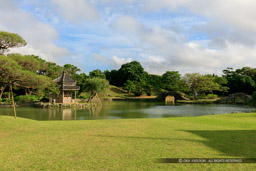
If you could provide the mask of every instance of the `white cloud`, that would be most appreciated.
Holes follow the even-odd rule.
[[[171,29],[174,27],[162,27],[155,25],[149,27],[140,19],[130,16],[121,17],[116,20],[115,24],[117,29],[125,36],[129,36],[136,46],[146,53],[149,53],[154,56],[161,56],[167,61],[160,65],[153,61],[147,60],[141,60],[140,54],[136,59],[142,61],[145,66],[149,70],[159,73],[163,73],[167,70],[177,70],[183,72],[196,72],[209,73],[214,72],[220,74],[221,70],[229,66],[241,67],[255,64],[252,60],[256,58],[256,52],[255,48],[256,42],[256,15],[254,15],[256,8],[255,3],[251,0],[240,1],[238,0],[218,0],[214,1],[206,0],[175,0],[171,1],[167,0],[158,1],[154,0],[145,1],[143,8],[149,11],[154,11],[155,14],[162,9],[167,9],[171,12],[176,12],[180,9],[186,9],[188,14],[206,18],[202,24],[189,25],[189,30],[183,30],[179,32]],[[186,37],[196,32],[205,33],[204,40],[190,40]],[[150,54],[146,57],[150,60]]]
[[[137,1],[135,0],[100,0],[100,2],[105,3],[133,3]]]
[[[167,61],[164,59],[165,58],[154,56],[149,56],[146,61],[148,62],[152,62],[157,64],[161,64]]]
[[[116,69],[120,69],[118,68],[123,64],[134,61],[131,59],[133,58],[120,58],[116,56],[113,56],[112,59],[112,63],[111,61],[112,67],[113,65]]]
[[[30,54],[32,53],[50,61],[59,62],[61,57],[68,55],[68,50],[64,48],[55,45],[54,43],[58,38],[58,32],[54,28],[47,24],[37,21],[35,17],[31,14],[23,11],[18,8],[12,1],[6,0],[1,0],[0,11],[0,28],[5,31],[17,33],[27,41],[28,45],[24,47],[12,50],[12,52],[22,53],[26,54]]]
[[[100,18],[99,13],[97,9],[90,1],[86,0],[52,0],[53,3],[56,4],[57,8],[57,12],[66,19],[70,22],[73,23],[77,24],[82,23],[85,21],[96,21]]]
[[[93,58],[95,61],[104,63],[107,62],[107,58],[105,56],[98,54],[93,54]]]
[[[136,33],[141,32],[143,28],[142,27],[142,26],[134,17],[130,16],[120,16],[122,17],[118,17],[115,22],[113,26],[116,29],[124,33],[132,34]]]
[[[256,9],[255,1],[251,0],[204,0],[173,0],[175,1],[164,0],[160,1],[156,0],[151,0],[147,3],[145,5],[149,11],[159,11],[163,9],[167,9],[171,11],[176,11],[181,8],[187,10],[187,12],[198,16],[204,17],[208,19],[208,24],[204,27],[198,30],[206,32],[211,38],[217,37],[224,39],[226,38],[232,41],[243,43],[256,43],[256,39],[255,36],[251,37],[251,35],[256,33],[256,17],[255,13]]]
[[[219,72],[227,67],[256,66],[256,20],[256,6],[253,0],[153,0],[51,0],[50,3],[44,2],[45,7],[41,9],[37,2],[30,0],[26,0],[21,2],[17,0],[0,0],[1,4],[0,9],[0,29],[19,34],[30,44],[24,48],[19,48],[19,51],[30,53],[38,54],[46,59],[57,61],[59,57],[66,56],[61,61],[74,60],[86,68],[103,65],[106,69],[108,65],[117,69],[123,64],[135,60],[139,60],[148,72],[153,73],[161,74],[168,70],[176,70],[182,73],[189,72],[197,72],[206,73]],[[36,4],[39,9],[38,15],[35,10],[26,10],[35,12],[33,13],[24,12],[13,4],[12,1],[19,2],[21,8],[23,2],[33,1],[32,7]],[[69,51],[54,44],[60,38],[57,29],[64,29],[60,31],[64,42],[60,42],[73,51],[71,57],[67,57]],[[103,21],[95,24],[89,21],[99,21]],[[62,21],[69,21],[68,25]],[[51,14],[47,15],[48,11],[48,7]],[[75,34],[79,36],[66,36]],[[198,34],[200,38],[195,38]]]

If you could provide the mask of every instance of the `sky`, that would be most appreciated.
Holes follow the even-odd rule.
[[[108,70],[119,69],[122,64],[136,60],[140,62],[147,72],[160,75],[168,71],[178,71],[182,74],[198,72],[204,74],[221,74],[226,67],[240,68],[245,66],[256,67],[256,2],[252,0],[42,0],[0,0],[0,30],[19,34],[28,42],[27,46],[11,49],[11,53],[33,54],[52,62],[62,65],[69,63],[78,66],[83,72],[88,73],[95,69]]]

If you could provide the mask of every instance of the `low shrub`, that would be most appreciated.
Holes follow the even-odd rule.
[[[90,93],[81,93],[80,96],[77,96],[81,99],[86,99],[90,98],[91,94],[90,96]]]
[[[214,99],[218,98],[218,95],[214,94],[208,94],[207,97],[209,99]]]
[[[26,103],[31,102],[40,101],[40,98],[34,95],[18,95],[20,96],[16,96],[15,99],[16,102]]]
[[[12,102],[11,98],[3,98],[2,101],[3,102],[6,104],[8,104]]]
[[[207,96],[202,94],[203,95],[199,95],[198,94],[197,99],[207,99]]]

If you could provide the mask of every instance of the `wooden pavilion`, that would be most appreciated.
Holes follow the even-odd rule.
[[[76,91],[81,89],[80,88],[80,87],[76,85],[76,81],[67,76],[65,72],[63,72],[62,76],[59,77],[54,80],[53,81],[58,84],[58,86],[60,93],[59,95],[55,94],[50,94],[50,95],[49,99],[50,103],[75,103],[76,95]],[[72,98],[73,92],[75,92],[75,99]]]

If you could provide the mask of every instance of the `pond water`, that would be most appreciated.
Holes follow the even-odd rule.
[[[136,101],[138,102],[122,101],[115,101],[111,102],[106,102],[100,107],[90,109],[86,109],[54,108],[44,108],[24,107],[20,107],[16,108],[18,117],[27,118],[37,120],[80,120],[103,119],[114,119],[137,118],[157,118],[172,117],[195,116],[215,114],[231,113],[238,112],[249,112],[256,109],[248,106],[229,105],[217,104],[198,105],[194,104],[188,104],[171,106],[167,106],[161,103],[149,102],[144,102]],[[13,115],[13,111],[12,108],[0,108],[0,115]]]

